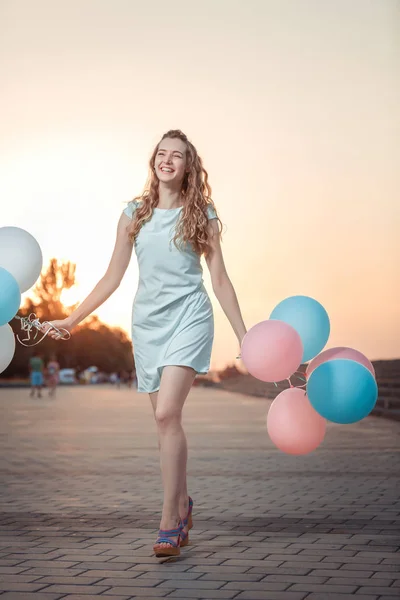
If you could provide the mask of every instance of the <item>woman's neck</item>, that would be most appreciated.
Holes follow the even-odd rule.
[[[160,183],[159,188],[159,192],[158,207],[168,209],[172,208],[176,208],[182,205],[182,198],[181,191],[172,189],[165,186]]]

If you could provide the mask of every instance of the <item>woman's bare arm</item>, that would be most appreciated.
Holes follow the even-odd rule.
[[[218,225],[216,219],[211,219],[208,225],[210,233],[210,251],[206,258],[206,262],[210,272],[213,290],[221,306],[231,325],[240,345],[247,331],[242,316],[235,290],[228,276],[224,262],[218,231]]]

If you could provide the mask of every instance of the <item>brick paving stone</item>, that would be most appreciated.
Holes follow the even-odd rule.
[[[143,573],[148,574],[146,570],[147,565],[142,567],[142,571],[136,571],[132,570],[126,571],[115,571],[89,570],[84,573],[89,576],[96,577],[107,578],[124,581],[125,580],[135,579]],[[174,566],[169,564],[168,571],[173,573],[175,570],[174,568],[170,569],[169,567]],[[156,573],[158,573],[159,567],[154,567],[157,569]]]
[[[332,570],[336,571],[336,570],[340,569],[343,563],[326,563],[322,561],[320,562],[304,562],[306,563],[285,561],[285,562],[280,563],[279,567],[280,571],[285,569],[290,570],[294,573],[298,571],[305,571],[305,573],[297,573],[300,574],[311,574],[314,569]]]
[[[326,557],[322,554],[321,556],[317,556],[313,554],[309,556],[303,554],[289,555],[285,555],[276,554],[267,556],[269,560],[274,561],[289,562],[295,564],[301,565],[305,565],[308,563],[312,563],[321,561]],[[337,557],[329,559],[332,561],[337,561],[340,559]]]
[[[84,575],[79,576],[73,575],[68,577],[59,575],[49,575],[40,578],[40,583],[53,584],[68,585],[70,584],[91,585],[98,582],[104,579],[101,577],[88,577]]]
[[[394,580],[381,578],[382,579],[372,578],[368,579],[362,578],[349,578],[343,579],[336,577],[335,578],[331,578],[326,582],[329,584],[341,584],[345,582],[351,584],[358,586],[372,588],[382,588],[387,589],[388,586],[394,586]]]
[[[305,548],[299,551],[295,556],[299,558],[299,560],[317,560],[318,557],[324,558],[329,557],[334,557],[337,559],[342,558],[357,557],[357,551],[346,550],[342,549],[336,550],[327,550],[321,549],[316,546],[311,548]],[[372,552],[371,555],[373,557]]]
[[[270,574],[264,577],[262,581],[271,582],[273,581],[277,582],[304,583],[306,582],[311,585],[314,584],[321,584],[327,582],[327,577],[321,576],[305,575],[307,576],[277,574],[272,575]]]
[[[26,567],[16,566],[18,567],[10,566],[6,566],[4,567],[0,567],[0,576],[3,574],[14,574],[23,573],[23,572],[28,570],[28,568]]]
[[[309,568],[305,568],[291,567],[290,565],[286,567],[282,566],[276,567],[268,567],[264,568],[260,567],[253,567],[245,572],[251,574],[251,573],[263,575],[264,576],[268,574],[273,575],[286,575],[290,574],[297,575],[307,575],[312,570]]]
[[[289,591],[297,591],[321,593],[332,594],[354,594],[357,589],[357,585],[332,585],[328,583],[322,585],[302,583],[297,583],[289,587]]]
[[[185,559],[184,565],[181,561],[172,562],[174,561],[152,561],[152,563],[142,564],[135,565],[126,571],[124,572],[115,572],[115,574],[119,576],[134,577],[138,575],[138,572],[147,572],[145,573],[154,572],[158,572],[162,573],[167,572],[176,572],[180,573],[191,572],[194,566],[187,564],[188,560],[189,559]],[[113,574],[108,576],[114,576]]]
[[[80,575],[83,573],[87,574],[85,569],[75,568],[63,569],[58,567],[54,568],[35,567],[26,569],[23,575],[18,575],[18,578],[31,575],[36,577],[40,576],[55,575],[63,576],[67,575],[71,577]]]
[[[203,575],[202,573],[190,572],[172,571],[168,568],[155,572],[151,571],[140,573],[138,573],[137,580],[140,581],[144,578],[158,578],[166,580],[178,579],[181,580],[196,580]],[[108,579],[107,578],[107,582],[112,580]]]
[[[303,600],[307,597],[308,599],[307,593],[301,592],[294,592],[286,591],[282,592],[276,591],[266,591],[262,592],[248,591],[242,591],[239,595],[235,596],[235,600]]]
[[[222,589],[234,589],[242,591],[253,591],[257,592],[272,591],[274,590],[279,591],[283,591],[287,589],[290,585],[290,581],[282,582],[269,582],[265,581],[261,582],[246,582],[228,581]]]
[[[17,566],[26,560],[25,559],[22,555],[19,559],[4,559],[0,560],[0,567],[12,567]]]
[[[130,587],[128,586],[137,587],[150,587],[155,586],[162,582],[167,580],[171,580],[175,581],[175,579],[181,580],[180,573],[168,573],[164,576],[165,575],[159,575],[153,574],[152,573],[153,577],[151,577],[146,573],[141,576],[134,579],[127,579],[107,578],[98,583],[102,585],[107,585],[117,587]]]
[[[390,558],[384,558],[381,563],[381,564],[386,565],[396,565],[400,570],[400,554],[397,555],[397,556],[393,554],[394,555]]]
[[[212,565],[192,565],[190,572],[205,573],[223,573],[228,576],[236,574],[239,574],[247,572],[249,568],[248,564],[241,566],[228,566],[224,564],[216,566]]]
[[[390,571],[379,571],[374,573],[371,578],[372,581],[376,579],[394,579],[394,584],[392,585],[400,585],[400,573],[399,569],[394,569]]]
[[[400,596],[399,589],[395,587],[390,587],[384,586],[378,587],[369,587],[361,587],[357,589],[357,598],[359,594],[370,594],[383,595],[392,596],[392,598],[399,598]]]
[[[41,560],[27,560],[19,564],[17,568],[22,568],[27,569],[31,567],[35,567],[50,568],[59,567],[65,569],[72,567],[75,567],[79,565],[79,561],[60,561],[55,559],[51,561]]]
[[[392,553],[398,551],[399,547],[397,546],[392,546],[388,545],[380,546],[376,545],[372,546],[366,546],[362,544],[348,544],[343,547],[343,549],[354,551],[374,552],[378,551],[387,552],[389,549]]]
[[[39,596],[36,592],[31,593],[25,592],[14,592],[6,592],[1,595],[2,600],[60,600],[65,597],[65,594],[44,593],[44,591],[41,591]]]
[[[62,600],[129,600],[134,596],[130,595],[111,595],[107,594],[95,595],[89,595],[83,594],[85,595],[73,594],[62,595]],[[38,598],[35,600],[39,600]]]
[[[184,563],[181,563],[180,569],[191,569],[192,567],[213,566],[219,566],[225,562],[225,557],[216,556],[213,558],[198,558],[192,555],[189,551],[185,556]],[[135,566],[131,569],[140,569],[140,565]],[[146,565],[146,568],[151,566],[150,565]],[[170,567],[173,563],[169,563]]]
[[[221,563],[221,566],[230,567],[241,568],[245,569],[250,568],[256,566],[268,568],[268,566],[274,566],[274,567],[278,566],[284,562],[282,559],[278,560],[271,560],[268,558],[264,560],[252,560],[248,559],[228,559]]]
[[[391,559],[396,561],[400,566],[400,555],[399,553],[396,557],[396,554],[392,552],[382,552],[374,550],[369,552],[363,551],[357,553],[357,556],[362,557],[365,559],[370,559],[371,556],[381,559]]]
[[[373,575],[373,571],[359,570],[350,570],[351,566],[348,570],[343,568],[338,570],[336,569],[331,570],[323,569],[313,569],[310,573],[311,576],[332,577],[338,577],[346,579],[349,578],[368,578]]]
[[[135,596],[139,595],[144,595],[148,596],[153,594],[155,596],[159,596],[163,590],[163,592],[168,593],[168,589],[166,590],[159,585],[155,585],[160,582],[157,582],[153,585],[147,582],[143,582],[143,586],[140,586],[138,581],[135,585],[127,585],[111,586],[107,591],[108,594],[115,595],[131,595]],[[173,586],[172,589],[176,589]],[[142,591],[146,589],[146,592]]]
[[[70,585],[54,584],[49,584],[45,592],[52,593],[66,594],[71,593],[86,594],[91,593],[95,590],[99,593],[104,592],[110,588],[110,586],[101,586],[99,583],[94,586],[90,585],[68,584]]]
[[[64,555],[62,560],[69,561],[82,562],[86,562],[97,563],[95,562],[106,564],[104,563],[113,562],[112,560],[120,557],[113,555],[115,556],[95,555],[81,555],[78,554],[74,555]],[[120,562],[129,562],[126,556],[124,561],[117,561]]]
[[[322,592],[311,593],[306,596],[307,600],[378,600],[378,596],[374,595],[366,594],[368,595],[360,594],[355,595],[353,594],[329,593],[325,591],[321,593]]]
[[[0,591],[3,592],[11,591],[26,592],[37,592],[40,590],[44,590],[47,586],[47,584],[40,582],[34,583],[12,582],[8,582],[0,581]]]
[[[173,593],[174,594],[169,593],[166,597],[166,598],[174,600],[174,599],[176,600],[178,598],[181,600],[182,596],[177,596]],[[199,596],[197,596],[193,597],[192,595],[191,600],[204,600]],[[139,597],[137,596],[132,596],[131,598],[135,600],[139,600]],[[148,597],[151,598],[151,597],[152,596]]]
[[[224,582],[226,581],[206,580],[183,580],[175,579],[161,582],[157,587],[162,589],[166,588],[175,589],[190,589],[194,590],[198,589],[209,590],[216,590],[223,587],[223,585],[229,585]],[[240,583],[235,582],[231,585],[238,584],[240,590]],[[247,585],[251,585],[248,582]]]
[[[0,588],[2,587],[2,583],[15,582],[17,578],[19,583],[32,583],[39,579],[41,579],[41,577],[37,575],[24,575],[18,574],[18,576],[12,575],[4,575],[4,574],[0,576]]]
[[[194,500],[194,527],[190,535],[190,543],[177,559],[155,559],[152,549],[158,530],[162,498],[158,451],[151,406],[147,397],[132,390],[116,390],[109,386],[61,387],[55,401],[29,399],[26,390],[0,389],[0,477],[3,485],[0,494],[0,584],[11,589],[0,594],[0,600],[90,600],[95,597],[124,600],[154,598],[258,600],[382,600],[397,597],[400,561],[399,423],[371,417],[353,425],[329,425],[324,443],[318,450],[304,457],[291,457],[276,450],[265,433],[265,412],[270,401],[233,394],[213,388],[193,388],[183,414],[189,445],[189,490]]]
[[[123,587],[125,591],[125,589],[132,588],[132,589],[140,587],[154,587],[158,586],[166,580],[162,578],[154,578],[142,577],[142,578],[118,580],[116,579],[106,579],[102,580],[99,584],[100,585],[110,586],[110,588],[119,588]],[[133,595],[134,591],[131,592]]]
[[[75,566],[86,570],[112,570],[116,571],[127,570],[131,568],[133,563],[123,562],[119,562],[115,563],[111,562],[80,562],[74,563]]]
[[[149,598],[163,597],[168,594],[168,590],[164,590],[157,588],[148,588],[142,587],[144,588],[134,588],[136,589],[131,588],[132,592],[130,597],[141,598]],[[119,598],[125,595],[123,591],[125,589],[121,587],[122,588],[110,588],[110,595],[115,596]],[[102,600],[103,595],[99,595],[96,600]],[[111,589],[117,590],[117,592],[113,594]],[[82,599],[85,600],[85,598]]]
[[[341,557],[339,554],[333,557],[330,555],[323,558],[321,562],[332,562],[339,561],[345,563],[353,568],[353,565],[363,565],[364,570],[367,565],[369,569],[373,564],[375,569],[375,566],[381,563],[382,559],[377,557],[368,558],[357,556],[349,556]]]
[[[193,598],[201,598],[201,600],[230,600],[236,598],[238,593],[237,591],[226,590],[192,589],[181,589],[173,591],[173,597],[176,598],[192,599]],[[168,593],[168,590],[163,590],[167,593]],[[168,595],[167,597],[169,598],[172,596]]]
[[[260,574],[241,573],[237,574],[229,574],[229,582],[256,582],[260,581],[264,577]],[[200,581],[208,580],[217,581],[226,581],[228,575],[224,572],[221,573],[215,572],[211,573],[205,573],[201,575],[198,573],[199,578],[200,576]]]

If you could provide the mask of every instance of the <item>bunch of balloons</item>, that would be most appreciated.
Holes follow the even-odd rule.
[[[33,286],[40,274],[43,262],[42,252],[38,243],[32,235],[23,229],[11,226],[0,227],[0,374],[8,367],[15,353],[15,336],[9,322],[14,318],[20,307],[21,301],[21,294]]]
[[[346,424],[357,422],[367,416],[377,403],[378,391],[373,365],[362,353],[352,348],[336,347],[322,352],[330,336],[330,320],[324,307],[312,297],[298,295],[285,299],[274,308],[269,319],[256,324],[246,333],[241,345],[241,359],[250,374],[262,381],[275,382],[289,379],[290,387],[279,394],[272,403],[267,416],[267,429],[273,443],[283,452],[296,455],[306,454],[316,449],[324,439],[327,420],[337,423]],[[306,386],[293,387],[290,380],[301,364],[311,360],[306,369]]]

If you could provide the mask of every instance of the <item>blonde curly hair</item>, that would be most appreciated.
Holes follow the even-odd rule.
[[[135,197],[133,201],[141,201],[140,205],[138,205],[131,223],[128,228],[130,240],[135,243],[141,227],[152,218],[153,210],[159,202],[159,181],[155,172],[155,160],[160,143],[166,138],[172,139],[177,138],[185,142],[187,153],[186,171],[181,190],[183,205],[173,241],[177,247],[181,248],[187,243],[191,244],[196,254],[208,256],[210,236],[208,226],[207,210],[211,205],[217,215],[216,208],[211,198],[211,188],[208,182],[208,174],[196,149],[181,130],[171,130],[164,134],[152,153],[149,163],[149,175],[144,190],[140,196]],[[221,237],[222,223],[217,214],[218,222],[221,227],[218,233]]]

